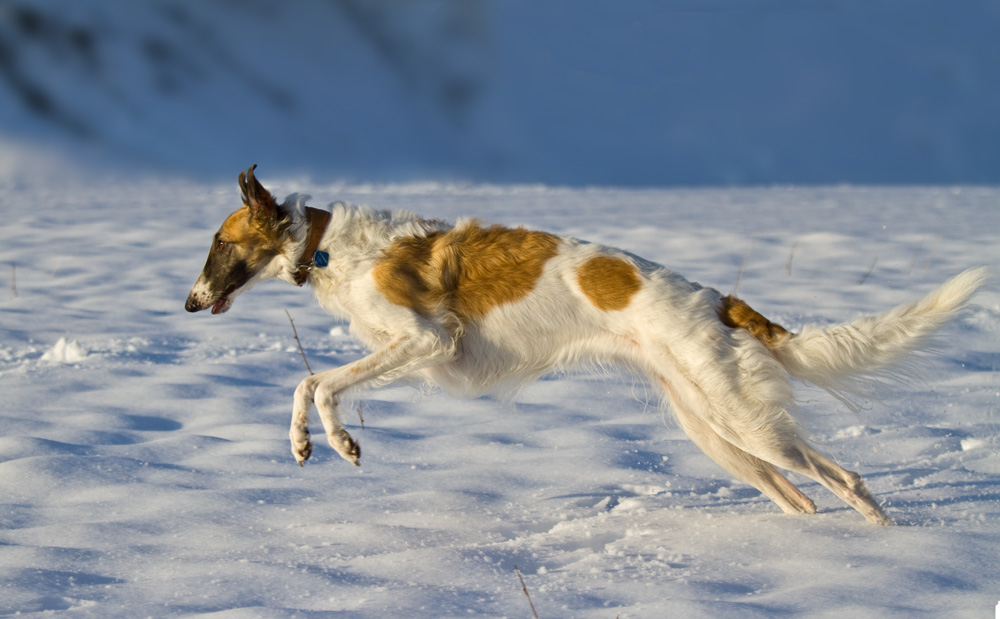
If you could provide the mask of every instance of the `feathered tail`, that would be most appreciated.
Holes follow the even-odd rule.
[[[850,395],[863,394],[886,380],[907,375],[907,355],[926,347],[930,338],[962,309],[968,300],[989,278],[989,268],[980,267],[967,270],[951,279],[919,301],[906,303],[880,315],[862,317],[849,323],[826,327],[806,326],[799,335],[782,338],[772,349],[791,376],[821,387],[854,408]]]

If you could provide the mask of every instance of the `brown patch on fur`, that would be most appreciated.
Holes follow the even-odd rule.
[[[269,260],[280,252],[282,243],[281,234],[278,229],[260,223],[249,208],[245,207],[232,213],[223,223],[216,236],[216,243],[220,241],[232,245],[239,258],[246,262],[249,267],[255,271],[260,268]]]
[[[474,221],[446,232],[432,232],[423,237],[408,237],[398,240],[384,250],[384,257],[375,266],[373,273],[377,289],[392,303],[409,308],[425,316],[451,311],[463,319],[477,319],[495,307],[521,299],[533,290],[546,262],[557,254],[559,238],[550,234],[496,225],[484,229]]]
[[[634,295],[641,287],[641,280],[634,266],[619,258],[599,255],[591,258],[578,268],[577,273],[578,282],[582,291],[594,306],[603,311],[617,311],[626,308]]]
[[[783,327],[770,321],[743,301],[735,297],[729,295],[722,298],[718,314],[721,321],[728,327],[745,329],[770,349],[775,349],[790,333]]]

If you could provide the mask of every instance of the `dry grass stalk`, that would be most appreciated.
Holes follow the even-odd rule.
[[[289,320],[293,330],[294,339],[296,340],[300,353],[310,375],[314,375],[314,374],[309,365],[300,340],[297,333],[294,323],[287,309],[284,310]]]
[[[757,242],[757,238],[756,235],[753,239],[750,247],[745,255],[739,270],[736,282],[731,296],[737,296],[746,266]]]
[[[877,263],[877,257],[873,259],[873,260],[867,271],[863,274],[858,283],[859,286],[864,283],[868,278],[873,271]]]
[[[534,606],[522,575],[516,565],[514,565],[514,569],[520,581],[522,588],[522,590],[527,598],[532,611],[533,615],[535,619],[539,619],[537,612]]]

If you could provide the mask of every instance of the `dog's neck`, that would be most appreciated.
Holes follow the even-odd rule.
[[[356,309],[349,300],[356,291],[356,282],[362,281],[362,272],[369,270],[383,255],[384,250],[400,238],[425,235],[432,231],[451,227],[446,221],[426,220],[406,211],[375,210],[367,206],[337,202],[332,205],[329,221],[316,250],[305,250],[308,233],[306,222],[305,209],[299,211],[295,245],[287,255],[282,279],[291,282],[297,268],[291,264],[297,255],[310,262],[317,250],[325,254],[328,264],[321,267],[318,263],[307,271],[306,281],[313,288],[319,302],[327,311],[352,321]]]
[[[353,263],[361,264],[378,258],[384,249],[400,238],[414,236],[424,236],[430,231],[447,229],[452,225],[440,220],[427,220],[407,211],[375,210],[368,206],[336,202],[331,206],[331,216],[325,237],[320,242],[319,249],[330,253],[331,264],[339,255],[345,255]]]
[[[310,207],[305,207],[304,211],[305,221],[305,239],[303,248],[296,262],[293,278],[295,285],[302,286],[306,281],[310,272],[319,262],[319,266],[326,266],[326,259],[320,256],[325,253],[317,251],[326,231],[331,215],[328,211],[317,209]]]

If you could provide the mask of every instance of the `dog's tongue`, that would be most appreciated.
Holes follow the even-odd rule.
[[[211,311],[212,314],[218,314],[224,311],[227,303],[227,297],[223,296],[213,304]]]

